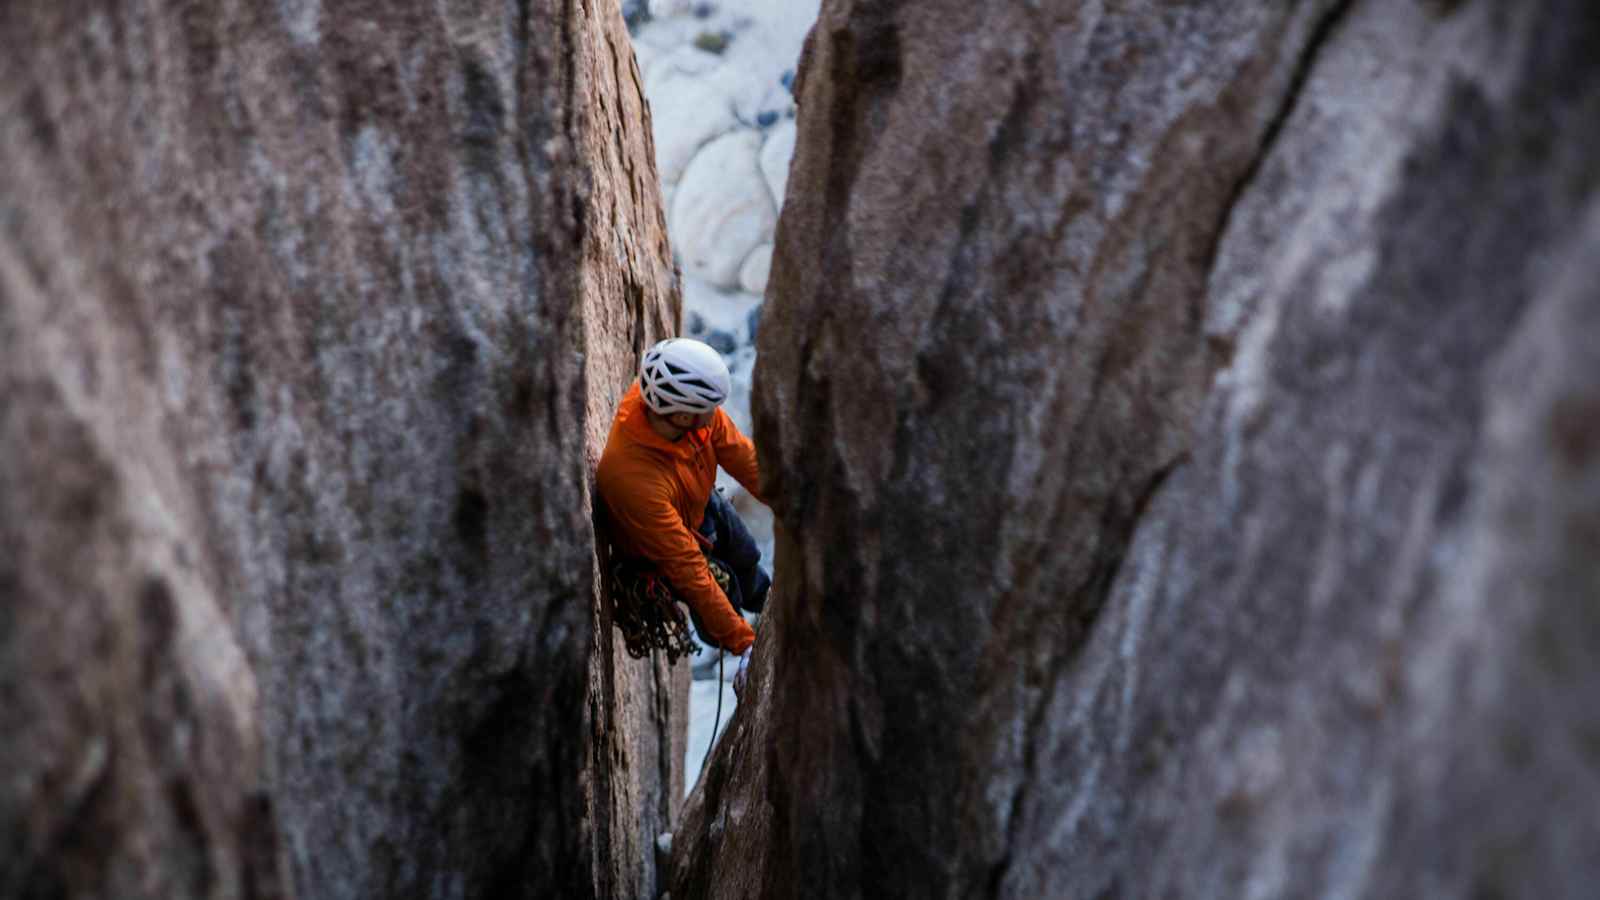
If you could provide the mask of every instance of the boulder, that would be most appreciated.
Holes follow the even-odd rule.
[[[634,41],[651,60],[645,67],[648,92],[655,115],[659,165],[665,184],[675,184],[693,153],[707,141],[729,130],[775,127],[795,111],[787,77],[818,7],[815,0],[755,3],[676,3],[651,9],[657,18],[638,27]]]
[[[762,172],[776,204],[781,208],[785,195],[785,190],[797,134],[796,120],[791,119],[780,123],[768,134],[762,147],[760,161]]]
[[[650,71],[653,64],[662,57],[662,52],[651,44],[640,41],[633,42],[634,62],[637,69],[643,76],[645,83],[648,84]]]
[[[650,4],[645,0],[621,0],[620,8],[627,26],[631,30],[648,21],[651,15]]]
[[[716,56],[691,47],[685,47],[658,55],[652,63],[646,88],[653,120],[657,170],[664,185],[675,186],[692,160],[708,142],[735,129],[738,122],[717,81],[704,77],[708,69],[719,64]]]
[[[697,4],[697,0],[649,0],[649,9],[652,16],[658,19],[687,15],[691,13]]]
[[[673,897],[1587,896],[1600,873],[1600,774],[1593,686],[1599,682],[1600,376],[1594,291],[1600,223],[1600,22],[1582,0],[1389,4],[1068,5],[1054,14],[937,0],[920,4],[827,4],[801,67],[799,135],[760,335],[754,430],[777,520],[777,586],[756,641],[751,685],[674,833]]]
[[[725,345],[717,348],[728,358],[729,366],[736,366],[737,361],[731,357],[738,351],[751,348],[753,338],[749,328],[751,314],[762,303],[759,296],[738,291],[721,290],[700,279],[689,276],[682,279],[686,328],[688,334],[708,343],[713,343],[707,335],[716,334],[725,335],[718,341]]]
[[[742,291],[759,297],[763,295],[769,278],[773,246],[769,242],[755,248],[745,259],[740,268],[739,285]],[[755,332],[752,327],[749,333],[753,336]]]
[[[747,327],[750,337],[753,343],[757,338],[759,333],[759,326],[762,307],[758,305],[751,310],[747,317]]]
[[[686,275],[700,278],[722,289],[737,289],[741,266],[752,250],[771,239],[777,212],[759,169],[758,154],[761,140],[758,132],[736,131],[709,143],[693,158],[674,194],[668,228]]]
[[[0,23],[0,300],[0,769],[0,894],[9,897],[635,897],[657,892],[653,844],[681,794],[685,674],[620,656],[599,591],[589,472],[638,348],[673,330],[679,312],[639,84],[618,8],[536,1],[380,9],[315,5],[16,5]]]

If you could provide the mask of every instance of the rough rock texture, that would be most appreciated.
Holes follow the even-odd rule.
[[[1600,677],[1600,315],[1593,286],[1600,275],[1600,15],[1583,0],[1019,5],[867,3],[826,2],[801,71],[799,139],[760,333],[755,432],[779,521],[776,599],[756,643],[753,690],[690,800],[673,849],[673,897],[1581,897],[1600,879],[1600,717],[1592,698]]]
[[[613,4],[467,2],[432,5],[310,3],[11,4],[0,21],[0,549],[0,896],[109,898],[638,896],[654,890],[649,843],[681,788],[681,685],[645,663],[622,665],[609,639],[596,640],[596,564],[586,482],[635,348],[665,332],[677,314],[647,129],[621,17]]]
[[[571,7],[579,16],[575,60],[582,106],[592,111],[575,147],[577,158],[592,171],[583,208],[584,250],[581,295],[584,299],[585,447],[586,473],[595,471],[619,400],[637,373],[638,360],[649,345],[676,333],[683,306],[672,261],[654,157],[651,122],[627,31],[609,3]],[[592,605],[594,634],[601,635],[589,666],[589,750],[586,822],[595,840],[590,853],[595,875],[595,897],[650,898],[659,894],[654,840],[670,829],[682,805],[688,722],[689,665],[669,666],[662,657],[634,661],[613,624],[609,594],[602,592],[601,602]],[[604,515],[596,515],[598,579],[610,557]]]

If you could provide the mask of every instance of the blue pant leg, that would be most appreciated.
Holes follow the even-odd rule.
[[[737,585],[739,597],[729,597],[736,607],[755,613],[763,611],[771,584],[771,577],[760,565],[760,550],[748,528],[730,502],[719,492],[712,491],[701,530],[713,543],[712,555],[729,567]]]

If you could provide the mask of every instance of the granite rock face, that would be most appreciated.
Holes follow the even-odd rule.
[[[826,2],[799,74],[799,135],[763,313],[753,411],[778,525],[777,586],[756,645],[752,690],[686,808],[672,858],[673,897],[1581,897],[1600,877],[1600,714],[1591,700],[1600,683],[1600,308],[1594,286],[1600,275],[1600,16],[1585,2],[1094,4],[838,3]]]
[[[683,676],[618,657],[598,589],[588,478],[636,349],[667,333],[679,313],[647,125],[622,17],[614,5],[476,2],[407,8],[311,2],[272,4],[21,4],[0,21],[0,548],[0,896],[140,898],[641,896],[655,890],[651,841],[681,790]]]
[[[575,146],[576,159],[591,173],[585,183],[581,280],[584,390],[584,473],[596,470],[618,401],[636,376],[639,358],[650,345],[676,333],[684,306],[672,257],[656,169],[650,115],[627,31],[609,3],[569,6],[577,19],[574,29],[577,108],[586,110]],[[595,841],[589,849],[594,896],[624,899],[657,897],[659,889],[654,840],[670,829],[682,806],[688,722],[689,666],[669,666],[663,658],[632,660],[613,622],[610,595],[603,590],[591,608],[595,645],[589,666],[587,747],[593,755],[584,765],[586,807],[582,830]],[[604,515],[593,516],[596,538],[597,579],[610,557]],[[591,481],[585,478],[585,510],[594,508]],[[561,742],[567,737],[547,734],[543,740]]]

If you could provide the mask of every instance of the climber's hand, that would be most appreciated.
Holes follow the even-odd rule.
[[[742,697],[742,692],[744,688],[747,677],[747,672],[751,656],[752,650],[747,648],[740,657],[733,681],[733,687],[737,696]]]

